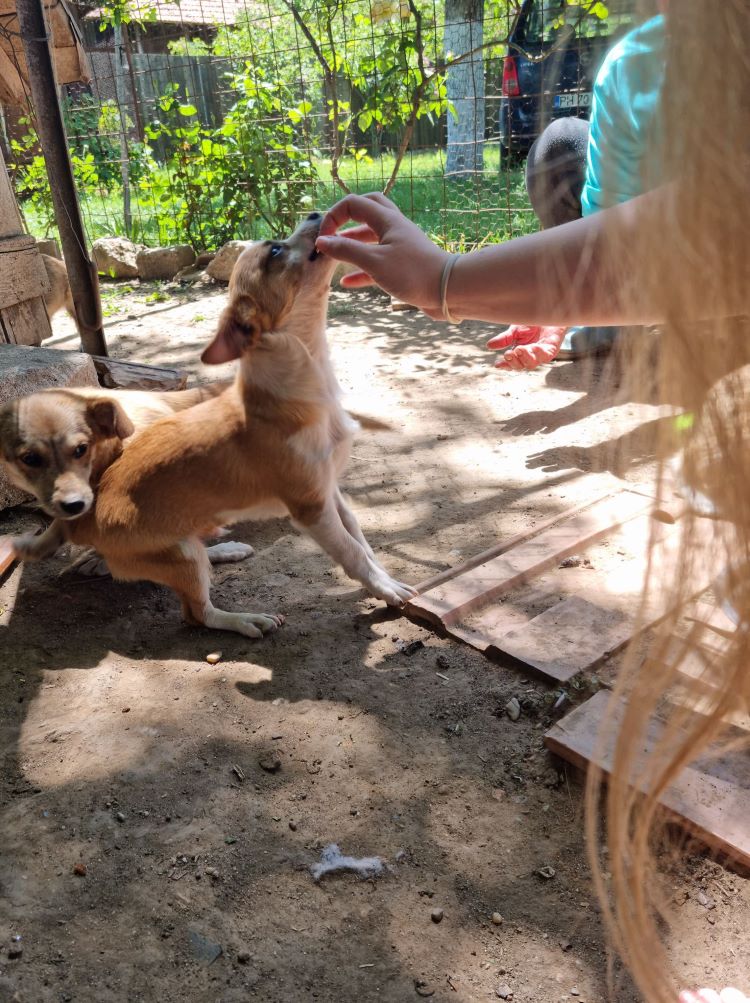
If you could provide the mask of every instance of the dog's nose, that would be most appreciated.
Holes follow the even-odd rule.
[[[84,510],[85,504],[83,500],[75,500],[77,501],[60,502],[60,507],[66,515],[75,516],[79,514]]]
[[[322,219],[322,213],[316,211],[309,214],[307,218],[308,221],[316,221]]]

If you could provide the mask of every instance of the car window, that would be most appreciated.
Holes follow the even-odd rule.
[[[524,34],[526,44],[552,44],[561,40],[565,34],[575,33],[577,38],[608,38],[616,34],[620,34],[634,23],[634,0],[609,0],[589,3],[578,0],[537,0],[530,8]]]

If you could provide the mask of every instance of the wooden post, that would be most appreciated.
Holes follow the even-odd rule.
[[[49,44],[43,0],[17,0],[17,13],[21,38],[26,59],[36,127],[44,156],[53,204],[83,347],[90,354],[107,356],[107,351],[103,328],[96,267],[89,255],[57,92],[55,74]]]
[[[38,345],[52,333],[49,320],[42,296],[48,289],[47,274],[34,238],[25,233],[3,157],[0,151],[0,344]]]

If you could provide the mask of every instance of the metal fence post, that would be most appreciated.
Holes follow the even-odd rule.
[[[59,232],[84,350],[93,355],[107,355],[107,349],[103,331],[97,272],[88,252],[58,96],[42,0],[17,0],[17,13],[21,37],[28,68],[37,129],[44,157]]]

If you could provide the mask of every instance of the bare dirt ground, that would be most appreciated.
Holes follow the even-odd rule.
[[[269,1003],[432,1000],[461,1003],[501,998],[540,1003],[638,1000],[617,963],[612,970],[582,843],[582,783],[544,752],[541,736],[556,717],[558,691],[413,622],[369,599],[309,542],[281,521],[236,527],[231,535],[257,548],[251,562],[218,568],[214,595],[219,606],[284,611],[286,626],[262,642],[185,626],[174,598],[161,587],[62,576],[66,557],[13,571],[0,588],[0,1001],[51,1001],[265,1001]],[[490,366],[483,326],[444,327],[410,313],[391,313],[378,295],[337,293],[331,303],[331,338],[337,371],[354,408],[392,422],[393,431],[361,434],[344,482],[367,536],[393,574],[414,583],[574,504],[588,490],[581,474],[642,480],[649,470],[654,429],[673,412],[624,386],[612,364],[556,364],[532,374],[498,374]],[[699,856],[671,869],[666,886],[672,902],[670,951],[694,983],[720,985],[743,980],[750,918],[750,883]],[[225,298],[218,290],[159,300],[135,291],[109,317],[108,335],[114,356],[185,367],[200,380],[213,377],[196,362]],[[349,854],[383,857],[387,873],[367,882],[346,874],[314,882],[309,869],[330,842]],[[55,343],[63,349],[78,343],[66,319],[57,321]],[[35,518],[18,509],[2,518],[0,533]],[[598,683],[585,680],[569,690],[565,711]],[[509,721],[503,707],[515,695],[524,709],[518,722]],[[206,654],[221,651],[219,664],[207,664]]]

